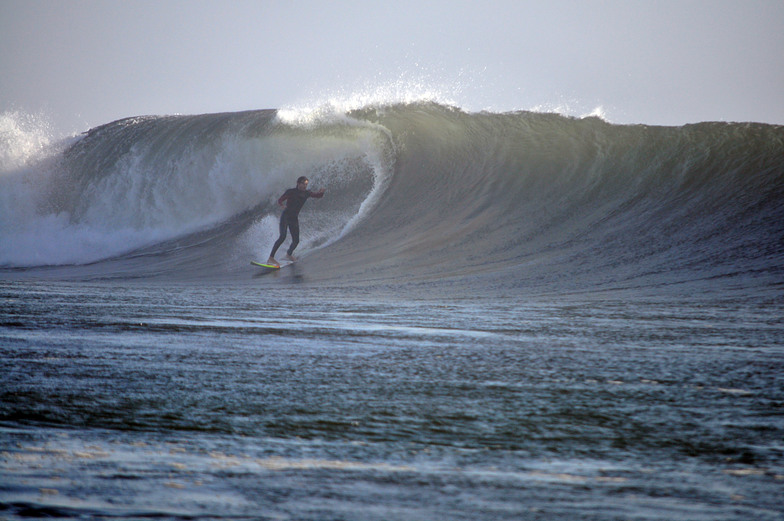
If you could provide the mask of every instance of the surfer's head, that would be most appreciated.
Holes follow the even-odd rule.
[[[309,179],[305,176],[300,176],[297,180],[297,187],[303,189],[305,189],[309,183]]]

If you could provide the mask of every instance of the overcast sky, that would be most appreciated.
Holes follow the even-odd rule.
[[[784,0],[629,0],[615,1],[515,0],[503,1],[415,0],[304,1],[168,0],[0,0],[0,112],[14,111],[45,115],[58,133],[73,133],[123,117],[146,114],[185,114],[299,106],[360,96],[390,100],[429,93],[469,110],[556,110],[580,116],[602,106],[605,118],[616,123],[680,124],[708,120],[784,123]]]

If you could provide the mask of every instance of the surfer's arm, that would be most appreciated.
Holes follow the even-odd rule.
[[[277,203],[280,207],[285,207],[284,203],[290,196],[287,190],[278,200]]]
[[[317,198],[322,198],[325,192],[325,189],[323,188],[319,190],[320,191],[310,193],[310,197]]]

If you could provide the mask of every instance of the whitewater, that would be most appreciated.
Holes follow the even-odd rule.
[[[778,496],[784,477],[784,327],[784,127],[758,123],[705,122],[675,127],[613,124],[595,116],[578,118],[539,112],[472,112],[433,101],[368,102],[364,105],[124,118],[57,141],[10,114],[0,118],[0,514],[7,517],[286,519],[782,519]],[[267,257],[278,232],[278,197],[302,175],[327,194],[302,209],[298,262],[271,274],[249,264]]]

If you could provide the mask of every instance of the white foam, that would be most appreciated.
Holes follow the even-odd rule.
[[[8,111],[0,114],[0,174],[8,174],[24,167],[29,161],[38,156],[51,144],[51,134],[49,122],[43,116]]]
[[[430,102],[446,105],[458,105],[453,95],[448,93],[460,89],[455,82],[443,82],[440,87],[438,82],[420,77],[411,77],[402,74],[397,80],[379,84],[366,84],[358,88],[321,92],[312,98],[290,106],[281,108],[278,112],[278,116],[282,122],[293,125],[305,126],[328,122],[331,123],[344,122],[351,125],[353,120],[346,115],[352,111],[373,107],[381,107],[399,104],[408,104]]]

